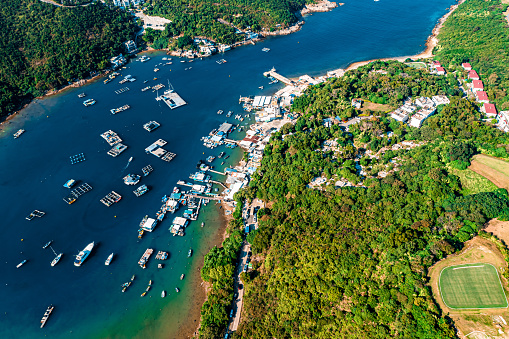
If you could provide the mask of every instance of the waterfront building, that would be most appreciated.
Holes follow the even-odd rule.
[[[136,53],[137,51],[137,47],[134,41],[132,40],[131,40],[124,42],[124,45],[127,53],[129,54]]]
[[[144,231],[151,232],[153,231],[157,224],[157,222],[155,219],[151,218],[147,218],[141,226],[141,227]]]
[[[119,56],[113,57],[110,60],[110,61],[112,65],[113,69],[116,69],[122,66],[126,63],[126,61],[125,57],[121,54],[117,55]]]

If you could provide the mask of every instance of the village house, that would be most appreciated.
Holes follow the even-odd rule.
[[[412,116],[409,125],[418,128],[420,128],[425,119],[434,114],[436,110],[434,106],[429,106],[422,109]]]
[[[509,111],[500,111],[498,115],[497,116],[497,122],[499,129],[505,132],[509,132]]]
[[[481,108],[481,112],[485,113],[487,117],[495,117],[497,116],[497,112],[495,104],[488,103],[484,103],[482,107]]]
[[[434,106],[434,102],[428,97],[420,97],[415,100],[415,104],[421,107]]]
[[[132,40],[131,40],[124,42],[124,45],[127,53],[129,54],[136,53],[137,51],[137,47],[134,41]]]
[[[476,100],[477,102],[482,103],[489,103],[489,100],[486,92],[481,90],[475,92]]]
[[[408,120],[408,116],[409,116],[407,112],[403,111],[401,107],[395,110],[396,111],[391,112],[391,117],[396,120],[401,122],[405,122]]]
[[[484,86],[482,81],[480,80],[473,80],[472,83],[472,92],[481,91],[485,90],[484,89]]]
[[[469,64],[471,63],[462,63],[462,66],[464,70],[471,71],[472,69],[471,65]]]
[[[442,67],[436,67],[436,71],[437,75],[445,75],[446,73],[445,69]]]
[[[450,100],[446,97],[448,96],[442,95],[432,96],[432,100],[435,105],[435,106],[449,104],[450,102]]]
[[[360,99],[353,99],[351,103],[354,108],[359,109],[362,107],[362,100]]]
[[[480,80],[480,78],[476,71],[474,70],[470,70],[468,73],[468,78],[472,80]]]

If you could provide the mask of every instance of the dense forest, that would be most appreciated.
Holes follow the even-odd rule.
[[[99,3],[83,7],[65,8],[44,3],[39,0],[13,0],[0,2],[0,118],[6,116],[25,102],[51,89],[66,85],[71,81],[88,77],[91,71],[105,69],[109,64],[109,58],[123,51],[123,42],[133,38],[136,27],[129,14],[118,8],[109,8]]]
[[[496,103],[499,109],[509,109],[509,97],[507,92],[509,88],[509,70],[506,63],[509,58],[509,48],[508,23],[503,13],[509,6],[499,1],[469,0],[460,5],[445,22],[438,36],[439,44],[435,49],[434,53],[448,71],[454,70],[463,62],[470,62],[474,69],[477,70],[486,87],[489,98]]]
[[[148,7],[146,13],[150,15],[158,15],[173,21],[168,25],[162,35],[170,37],[182,34],[189,36],[205,36],[213,39],[218,42],[230,44],[243,39],[241,35],[236,34],[234,28],[218,21],[220,19],[225,21],[240,29],[245,29],[249,27],[253,31],[259,31],[263,29],[272,30],[287,27],[297,22],[298,18],[295,13],[304,7],[306,2],[313,2],[304,0],[256,0],[252,1],[240,0],[223,0],[219,1],[207,0],[192,0],[183,2],[179,0],[149,0],[144,4]]]
[[[233,338],[382,338],[393,337],[416,338],[454,338],[456,334],[452,321],[438,308],[428,284],[427,269],[438,260],[462,248],[463,243],[478,233],[490,218],[508,219],[509,201],[507,191],[501,189],[464,196],[460,179],[451,172],[451,168],[468,166],[471,156],[480,152],[507,157],[507,137],[488,122],[483,122],[475,104],[458,96],[451,96],[451,104],[439,107],[438,113],[427,120],[421,129],[412,128],[390,119],[382,111],[368,121],[350,126],[348,133],[336,125],[324,127],[323,118],[340,115],[349,108],[339,105],[353,97],[378,97],[395,104],[400,101],[397,94],[404,81],[412,94],[456,93],[455,84],[443,77],[431,77],[396,62],[375,62],[345,75],[345,81],[337,79],[309,88],[305,95],[295,101],[294,110],[304,113],[295,124],[288,124],[272,136],[270,144],[265,148],[261,166],[254,175],[248,188],[237,194],[239,200],[258,198],[265,200],[269,207],[259,211],[260,227],[248,237],[253,249],[253,269],[242,275],[245,290],[242,323]],[[349,171],[363,180],[363,186],[338,188],[333,184],[310,190],[308,184],[314,177],[341,178]],[[354,164],[364,163],[367,168],[398,161],[400,167],[383,178],[361,178]],[[387,151],[378,158],[366,159],[367,150],[377,151],[405,140],[417,142],[422,145],[409,150]],[[323,146],[331,140],[337,141],[338,149],[334,152]],[[382,136],[388,132],[392,132],[391,138]],[[346,89],[344,84],[356,84]]]

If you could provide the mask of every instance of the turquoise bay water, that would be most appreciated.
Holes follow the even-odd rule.
[[[132,74],[138,81],[119,85],[118,79],[106,85],[100,81],[32,103],[0,131],[0,209],[3,227],[0,253],[0,338],[180,337],[176,329],[187,321],[193,304],[195,292],[191,287],[199,284],[198,270],[204,254],[213,244],[220,221],[216,208],[212,203],[202,212],[200,219],[188,226],[185,238],[172,237],[168,230],[172,216],[161,223],[156,230],[139,241],[137,237],[137,225],[145,214],[155,215],[164,194],[168,194],[179,179],[186,179],[196,168],[197,161],[227,149],[208,150],[199,139],[227,119],[215,113],[219,109],[240,113],[239,95],[271,94],[279,87],[269,86],[262,73],[274,66],[281,74],[291,77],[303,74],[317,75],[362,60],[419,53],[436,22],[454,2],[450,0],[413,1],[391,0],[370,1],[360,0],[340,7],[331,12],[308,16],[302,30],[289,36],[270,38],[255,46],[242,47],[220,56],[181,64],[175,57],[172,65],[160,65],[157,73],[153,73],[154,66],[162,62],[163,52],[150,53],[152,60],[146,63],[131,62],[121,75]],[[139,91],[147,85],[167,84],[167,78],[189,105],[173,110],[154,100],[155,93]],[[150,163],[155,170],[141,181],[151,188],[146,195],[136,198],[120,178],[130,172],[141,173],[141,168]],[[70,177],[88,183],[94,188],[71,206],[61,200],[69,191],[62,186]],[[129,148],[116,159],[105,154],[109,147],[99,134],[109,129],[116,131]],[[163,270],[158,269],[153,257],[145,271],[136,263],[147,247],[171,252]],[[165,148],[178,154],[170,164],[144,153],[144,148],[159,138],[169,141]],[[89,259],[79,268],[72,266],[73,256],[92,241],[98,244]],[[107,208],[98,201],[112,189],[124,196],[119,203]],[[52,252],[41,247],[51,239],[55,250],[66,254],[57,266],[51,268]],[[49,303],[56,306],[44,330],[39,328],[39,321]],[[86,109],[76,95],[83,92],[98,103]],[[150,120],[160,121],[161,127],[150,134],[141,125]],[[35,208],[48,213],[42,218],[28,221],[24,218]],[[87,161],[74,165],[70,165],[69,156],[83,152]],[[121,293],[120,285],[129,280],[133,273],[137,277],[126,293]],[[129,103],[131,109],[111,116],[109,110]],[[150,278],[155,282],[146,298],[139,298]],[[104,261],[111,251],[117,253],[111,266],[105,266]],[[20,127],[28,131],[15,141],[11,135]],[[118,96],[113,91],[126,86],[131,90]],[[216,169],[233,163],[234,156],[223,166],[215,159]],[[15,265],[27,258],[27,264],[17,270]],[[217,65],[215,60],[225,57],[227,64]],[[195,254],[189,260],[186,253],[191,246]],[[130,156],[135,157],[127,170],[123,171]],[[164,300],[159,295],[163,289],[170,293]],[[267,53],[260,51],[264,46],[272,49]],[[178,280],[181,273],[187,274],[184,281]],[[235,132],[232,138],[240,138],[243,134]],[[176,285],[182,290],[178,295],[174,291]],[[200,229],[202,219],[207,226]]]

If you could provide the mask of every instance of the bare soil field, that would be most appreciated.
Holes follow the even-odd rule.
[[[473,159],[469,168],[473,171],[483,176],[495,184],[498,188],[504,188],[509,190],[509,162],[493,157],[482,154],[477,154]]]

